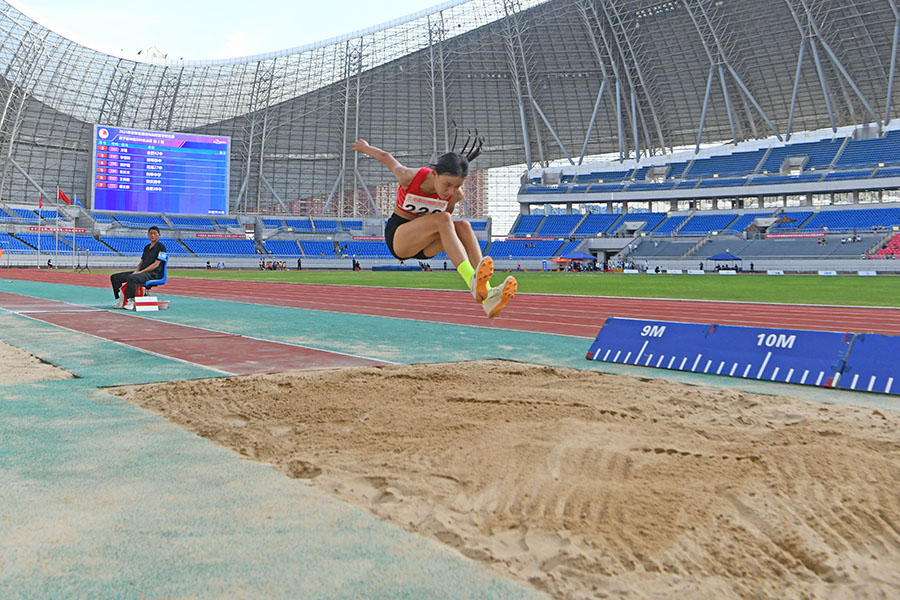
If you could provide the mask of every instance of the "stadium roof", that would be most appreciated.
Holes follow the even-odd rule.
[[[405,164],[425,164],[450,146],[456,121],[463,130],[476,128],[488,138],[479,168],[517,164],[538,165],[613,152],[627,158],[656,155],[699,142],[739,141],[827,127],[884,122],[898,115],[893,97],[899,12],[894,0],[552,0],[475,0],[448,3],[400,20],[329,41],[261,56],[215,61],[141,61],[98,52],[67,39],[35,22],[9,3],[0,1],[0,96],[6,100],[0,142],[4,158],[11,144],[18,166],[39,179],[48,168],[48,144],[75,161],[90,140],[83,132],[91,123],[227,135],[233,139],[233,173],[240,174],[241,195],[233,203],[248,208],[246,193],[263,204],[295,197],[346,196],[351,188],[369,188],[390,178],[374,161],[359,161],[346,149],[356,136],[395,152]],[[83,177],[74,176],[76,189],[86,185]]]

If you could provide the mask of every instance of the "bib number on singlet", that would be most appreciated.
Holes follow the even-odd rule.
[[[401,207],[405,211],[419,215],[433,214],[445,211],[448,205],[448,201],[420,196],[414,194],[408,193],[405,198]]]

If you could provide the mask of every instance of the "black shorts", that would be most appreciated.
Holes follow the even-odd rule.
[[[419,251],[415,256],[409,257],[401,257],[394,251],[393,244],[394,236],[397,228],[401,225],[410,221],[410,219],[406,219],[394,213],[389,219],[385,226],[385,241],[389,250],[393,256],[399,260],[406,260],[410,259],[425,260],[434,257],[425,255],[424,250]]]

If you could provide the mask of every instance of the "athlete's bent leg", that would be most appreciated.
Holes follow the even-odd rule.
[[[398,256],[411,257],[426,249],[430,252],[436,249],[445,251],[453,264],[458,267],[461,263],[467,260],[464,246],[457,235],[450,213],[438,213],[417,218],[401,225],[396,230],[393,243],[394,251]]]

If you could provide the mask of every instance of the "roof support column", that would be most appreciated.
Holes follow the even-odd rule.
[[[581,165],[586,154],[588,144],[590,137],[600,104],[607,82],[605,77],[601,84],[593,110],[586,134],[584,144],[578,161],[578,165]]]
[[[792,97],[787,126],[785,140],[789,141],[792,134],[792,125],[797,99],[804,57],[806,42],[804,38],[801,38],[801,42],[792,92]]]
[[[890,120],[890,112],[896,67],[898,48],[898,41],[900,41],[900,14],[894,0],[889,0],[893,12],[895,17],[895,25],[893,35],[891,62],[885,105],[885,112],[884,125],[887,125]]]
[[[714,77],[714,68],[711,64],[707,81],[706,88],[699,126],[697,142],[695,149],[695,154],[699,152],[700,147],[710,98],[713,79]]]

